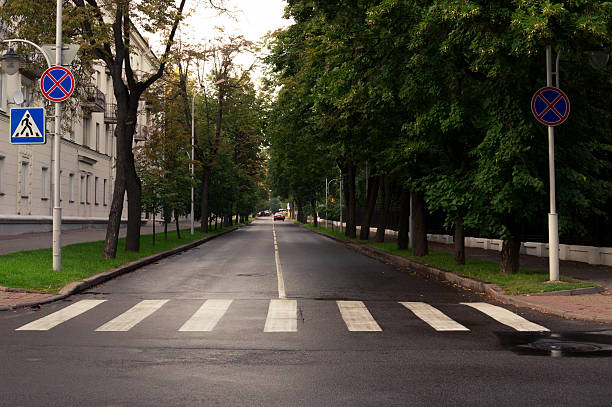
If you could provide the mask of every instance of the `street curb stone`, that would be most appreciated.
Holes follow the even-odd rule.
[[[61,300],[67,297],[83,291],[93,286],[98,285],[119,276],[153,263],[159,260],[193,248],[219,237],[232,232],[244,226],[248,225],[253,222],[251,221],[243,225],[212,235],[204,237],[203,238],[178,247],[127,263],[119,267],[105,271],[80,281],[69,283],[59,290],[59,294],[42,300],[15,304],[10,305],[0,306],[0,311],[37,306]],[[25,292],[35,292],[27,290],[6,288],[6,291]]]
[[[428,277],[433,276],[438,278],[487,295],[500,302],[520,307],[527,307],[533,310],[559,316],[568,319],[578,319],[595,322],[612,323],[612,316],[606,315],[594,316],[566,310],[553,306],[538,304],[529,301],[525,298],[534,294],[516,296],[506,295],[503,289],[495,284],[459,275],[453,272],[440,269],[410,260],[360,243],[351,242],[306,227],[296,222],[294,223],[312,232],[340,243],[353,250],[383,262],[406,268]],[[560,291],[545,295],[559,295],[564,296],[599,293],[605,290],[602,286]]]

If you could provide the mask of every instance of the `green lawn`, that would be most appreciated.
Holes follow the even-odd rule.
[[[504,289],[505,293],[511,295],[555,291],[589,287],[593,288],[594,284],[584,282],[567,277],[561,276],[561,283],[548,283],[549,273],[521,268],[518,274],[500,274],[498,263],[471,258],[466,258],[466,265],[454,265],[454,255],[448,253],[430,250],[430,254],[423,257],[412,256],[412,250],[398,250],[395,242],[376,243],[371,240],[366,244],[392,254],[401,256],[420,263],[483,281],[493,283]],[[338,230],[333,230],[320,226],[315,230],[347,240],[357,241],[359,239],[348,239]],[[308,228],[315,229],[313,225],[307,224]]]
[[[0,256],[0,286],[32,290],[51,293],[58,293],[61,288],[68,283],[81,280],[99,273],[147,256],[180,246],[212,234],[218,233],[225,229],[218,229],[217,232],[202,233],[197,229],[192,237],[189,229],[181,230],[181,240],[177,238],[176,230],[168,231],[168,240],[164,241],[163,232],[156,234],[155,246],[152,245],[152,234],[141,236],[140,253],[125,252],[124,247],[125,238],[119,239],[116,259],[101,259],[104,241],[73,244],[62,248],[62,271],[58,272],[52,270],[52,249],[44,249],[14,253]]]

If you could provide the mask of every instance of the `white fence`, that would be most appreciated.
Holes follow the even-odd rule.
[[[612,247],[599,247],[559,244],[559,256],[561,260],[567,260],[587,263],[594,265],[603,265],[612,266]],[[502,247],[502,240],[485,238],[465,237],[465,243],[466,247],[474,247],[489,250],[501,251]],[[528,242],[522,242],[521,245],[520,253],[530,255],[541,257],[549,257],[549,252],[548,243]],[[428,234],[428,241],[450,244],[454,244],[454,236],[448,235]],[[387,230],[386,235],[397,236],[398,232],[393,230]],[[376,228],[372,227],[370,233],[376,233]],[[338,227],[340,222],[334,222],[334,227]],[[320,221],[322,226],[326,220],[322,219]],[[328,221],[330,227],[332,222]]]

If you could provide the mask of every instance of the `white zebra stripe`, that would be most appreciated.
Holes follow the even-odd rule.
[[[276,299],[272,299],[269,304],[269,308],[265,325],[264,332],[297,332],[297,300]]]
[[[202,332],[207,332],[212,331],[228,309],[232,302],[232,300],[217,299],[210,299],[205,302],[188,321],[183,324],[179,331]]]
[[[136,325],[163,306],[169,300],[143,300],[127,311],[107,323],[96,329],[96,331],[116,332],[121,331],[127,331]]]
[[[405,307],[410,310],[419,318],[428,324],[437,331],[469,331],[469,329],[455,321],[431,305],[421,302],[399,302]]]
[[[480,302],[482,303],[461,303],[476,309],[482,312],[503,324],[513,328],[518,331],[550,331],[547,328],[531,322],[520,316],[504,308],[490,304]]]
[[[58,311],[41,318],[16,329],[17,330],[38,330],[42,331],[50,329],[83,313],[106,301],[107,300],[82,300]]]
[[[343,319],[349,331],[359,331],[363,332],[376,331],[383,331],[376,322],[362,301],[337,301],[337,304]]]

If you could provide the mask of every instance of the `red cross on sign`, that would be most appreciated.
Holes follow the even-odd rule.
[[[41,91],[47,99],[53,102],[61,102],[67,99],[71,95],[74,90],[75,81],[72,73],[67,69],[61,66],[53,66],[45,71],[42,76],[40,82]]]

